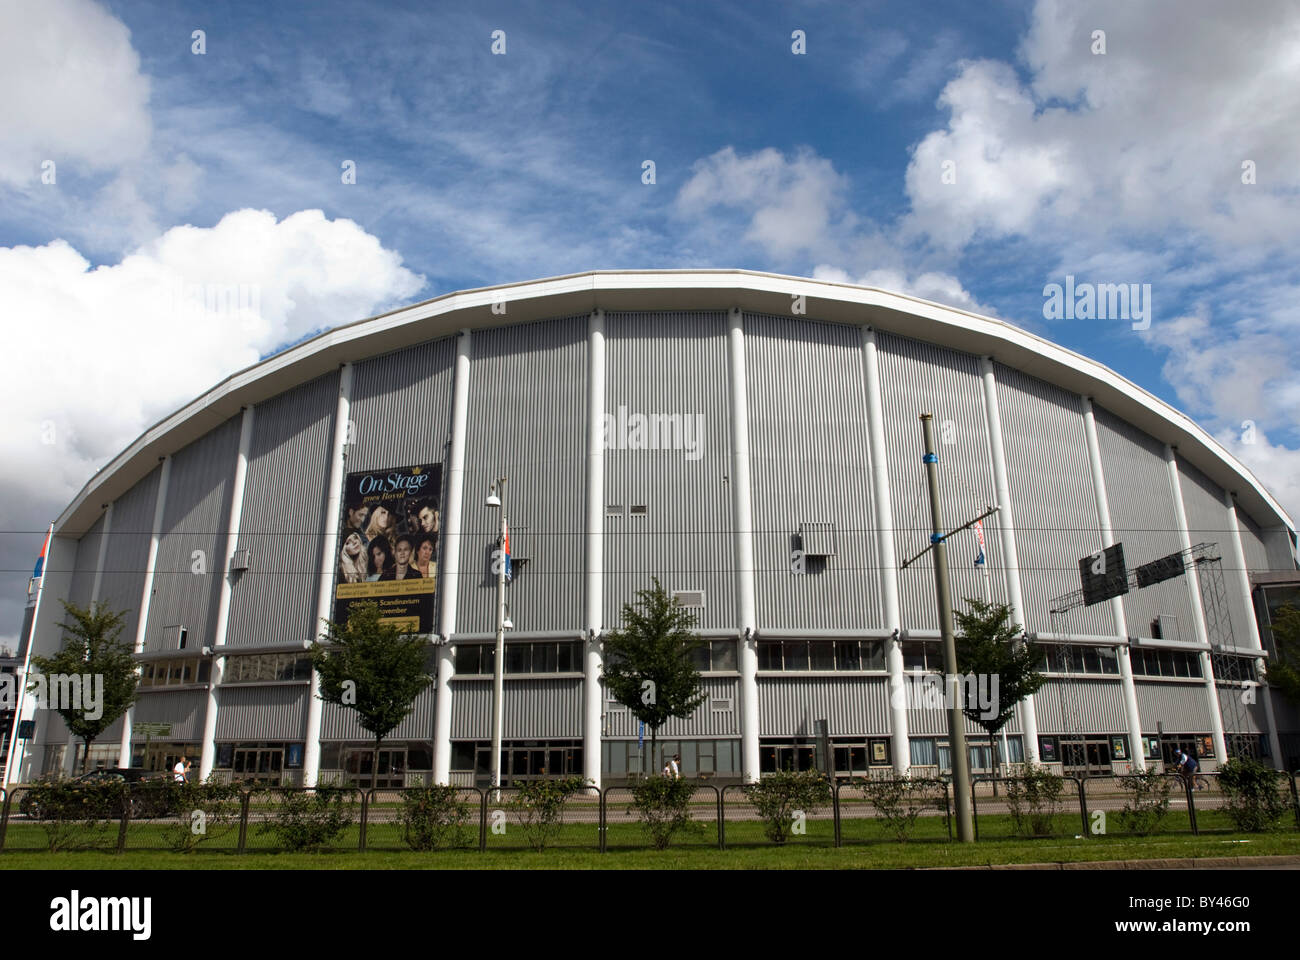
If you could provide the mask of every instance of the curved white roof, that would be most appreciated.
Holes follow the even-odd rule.
[[[744,270],[683,269],[667,270],[597,271],[450,293],[388,313],[336,327],[236,373],[154,425],[92,477],[54,524],[56,535],[79,537],[91,526],[103,508],[148,474],[163,456],[174,453],[251,404],[257,404],[341,365],[467,329],[502,326],[604,309],[610,311],[687,310],[740,308],[752,312],[787,315],[795,295],[805,296],[807,319],[869,326],[974,354],[991,356],[1002,363],[1095,400],[1104,407],[1159,440],[1168,443],[1216,483],[1235,494],[1242,507],[1262,526],[1296,528],[1282,507],[1246,467],[1189,417],[1102,364],[1005,322],[877,288]],[[507,302],[506,315],[492,314],[491,304]]]

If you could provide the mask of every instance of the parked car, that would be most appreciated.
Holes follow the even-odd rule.
[[[126,799],[129,804],[132,818],[151,818],[175,814],[172,792],[168,789],[171,779],[164,774],[139,768],[101,768],[73,778],[69,785],[73,789],[93,790],[101,786],[116,783],[126,786]],[[18,805],[20,814],[36,820],[50,818],[51,812],[48,807],[52,783],[38,783],[24,791]],[[114,810],[100,812],[116,817],[121,815],[122,809],[119,803]]]

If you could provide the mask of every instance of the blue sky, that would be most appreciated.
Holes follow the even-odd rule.
[[[5,444],[2,637],[15,633],[26,562],[46,524],[95,470],[148,425],[230,372],[319,329],[452,290],[592,269],[732,266],[871,283],[1000,317],[1101,361],[1193,416],[1252,468],[1295,515],[1300,508],[1300,386],[1293,372],[1300,339],[1300,146],[1300,14],[1293,4],[1260,0],[1248,20],[1212,2],[1121,2],[592,4],[186,3],[0,0],[9,28],[0,44],[0,287],[11,328],[40,331],[31,360],[4,391],[21,425]],[[1044,284],[1077,282],[1151,284],[1152,326],[1140,332],[1126,319],[1045,320]],[[255,286],[261,302],[229,322],[180,324],[158,304],[168,291],[203,282]],[[495,30],[505,31],[505,54],[491,52]],[[351,160],[357,182],[341,182],[341,163]],[[642,183],[644,161],[655,162],[655,183]],[[193,53],[195,29],[204,30],[205,53]]]

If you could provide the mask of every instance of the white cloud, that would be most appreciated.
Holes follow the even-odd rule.
[[[971,293],[965,289],[958,279],[950,274],[934,271],[911,275],[902,270],[885,268],[871,270],[853,279],[848,271],[824,263],[813,270],[813,278],[879,288],[887,291],[905,294],[990,317],[996,317],[997,313],[992,307],[979,303]]]
[[[1300,237],[1300,171],[1294,155],[1294,117],[1300,114],[1300,8],[1286,0],[1262,0],[1248,12],[1210,0],[1173,0],[1135,4],[1122,0],[1099,0],[1082,11],[1077,4],[1040,0],[1019,52],[1031,75],[1026,85],[1007,63],[970,61],[944,89],[939,102],[952,112],[946,128],[932,132],[916,147],[907,172],[907,191],[914,207],[909,225],[942,246],[958,248],[977,235],[999,237],[1032,232],[1105,235],[1120,230],[1152,234],[1178,227],[1224,251],[1247,245],[1259,252]],[[1107,53],[1092,54],[1092,31],[1106,30]],[[1248,160],[1256,164],[1257,184],[1243,185],[1241,163]],[[956,163],[957,183],[942,183],[943,161]]]
[[[1271,443],[1265,433],[1257,430],[1253,436],[1244,431],[1225,430],[1218,433],[1217,439],[1245,464],[1279,501],[1294,523],[1300,523],[1300,451]]]
[[[17,0],[0,0],[0,91],[0,182],[21,187],[40,183],[42,160],[54,160],[60,179],[88,170],[99,171],[116,168],[141,156],[150,142],[151,124],[147,109],[150,87],[125,26],[100,6],[87,0],[43,0],[38,4]]]
[[[744,224],[741,238],[760,247],[767,255],[780,259],[836,251],[854,229],[855,219],[842,199],[848,182],[835,171],[830,161],[805,148],[797,151],[792,159],[771,147],[746,155],[738,154],[733,147],[728,146],[694,163],[691,175],[674,200],[677,215],[703,222],[715,220],[715,207],[738,211]]]
[[[267,211],[243,210],[227,215],[213,227],[177,226],[114,265],[93,268],[79,252],[60,239],[40,247],[0,248],[0,303],[33,334],[13,357],[0,386],[0,406],[9,414],[9,428],[0,435],[0,472],[5,530],[35,529],[47,519],[46,512],[26,509],[33,504],[62,507],[106,458],[117,453],[147,427],[229,374],[277,348],[319,329],[360,318],[415,295],[424,281],[402,266],[400,257],[349,220],[327,220],[320,210],[301,211],[279,222]]]

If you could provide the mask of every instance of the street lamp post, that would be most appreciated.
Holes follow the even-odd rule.
[[[504,673],[504,637],[506,617],[505,598],[505,562],[504,553],[507,521],[504,500],[505,477],[499,477],[487,499],[487,506],[497,508],[500,512],[497,564],[497,607],[493,689],[492,746],[492,762],[491,773],[494,796],[498,797],[501,784],[501,763],[504,711],[503,681]]]

